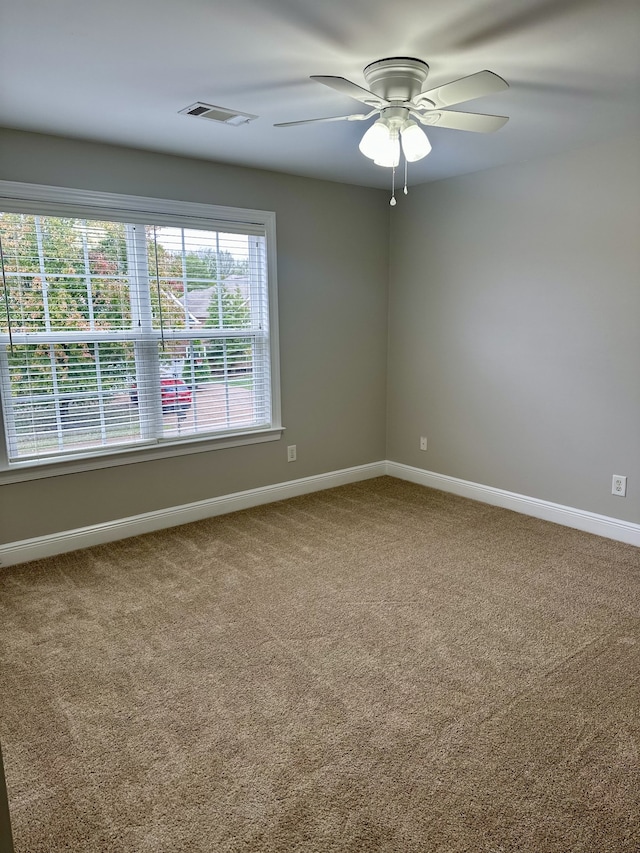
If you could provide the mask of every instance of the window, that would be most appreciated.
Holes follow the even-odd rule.
[[[274,315],[273,215],[261,212],[39,188],[45,198],[37,199],[38,188],[0,183],[0,241],[4,303],[0,309],[0,385],[7,468],[155,447],[174,448],[205,441],[270,439],[279,428]]]

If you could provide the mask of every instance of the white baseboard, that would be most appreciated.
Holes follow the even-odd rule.
[[[386,465],[386,473],[391,476],[409,481],[431,488],[437,489],[510,510],[640,547],[640,525],[622,520],[550,502],[428,471],[402,464],[388,461]]]
[[[381,461],[364,465],[271,485],[68,531],[0,545],[0,566],[4,567],[159,530],[251,507],[380,476],[387,475],[451,493],[640,547],[640,525],[432,472],[390,461]]]
[[[386,474],[386,462],[373,463],[271,485],[125,518],[68,531],[0,545],[0,566],[5,567],[29,561],[106,543],[251,507],[380,476]]]

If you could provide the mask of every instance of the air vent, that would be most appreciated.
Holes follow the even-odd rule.
[[[258,118],[258,116],[239,112],[222,107],[208,104],[201,102],[197,102],[179,111],[179,113],[209,120],[233,126],[238,126]]]

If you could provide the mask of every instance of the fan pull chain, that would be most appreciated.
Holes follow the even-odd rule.
[[[395,167],[393,167],[392,172],[392,196],[390,202],[390,206],[395,206],[397,202],[396,203],[395,192]]]
[[[405,157],[404,168],[404,194],[407,195],[408,193],[407,181],[408,177],[408,162]]]

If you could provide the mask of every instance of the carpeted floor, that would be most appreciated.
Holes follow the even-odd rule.
[[[0,727],[17,853],[371,853],[636,853],[640,848],[640,549],[384,477],[84,551],[0,571],[1,704]]]

